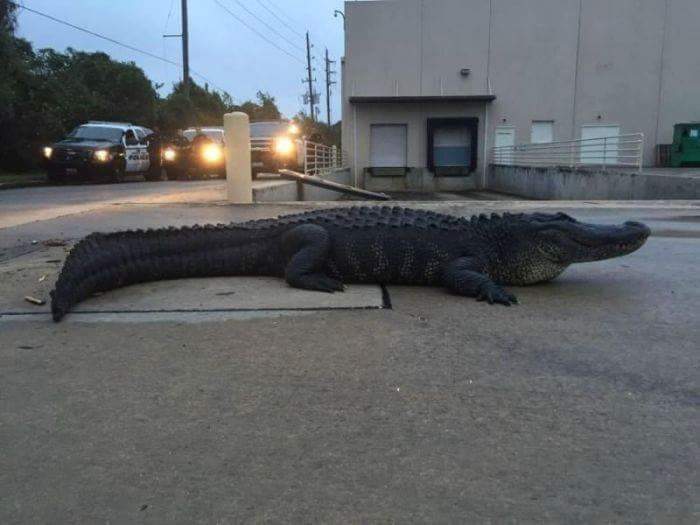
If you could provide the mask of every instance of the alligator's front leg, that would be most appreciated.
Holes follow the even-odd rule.
[[[490,304],[496,303],[510,306],[518,302],[516,297],[495,283],[483,272],[484,267],[477,259],[464,257],[451,261],[445,268],[443,272],[444,285],[457,294],[475,298],[479,301],[486,301]]]
[[[312,224],[304,224],[296,227],[286,233],[281,240],[283,250],[290,258],[285,271],[285,278],[289,285],[296,288],[326,292],[331,293],[344,290],[343,282],[330,278],[324,272],[331,243],[328,231],[321,226]]]

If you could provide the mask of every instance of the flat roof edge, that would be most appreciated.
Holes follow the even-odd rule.
[[[349,100],[351,104],[372,103],[412,103],[429,102],[438,103],[461,102],[491,102],[496,99],[496,95],[452,95],[448,96],[351,96]]]

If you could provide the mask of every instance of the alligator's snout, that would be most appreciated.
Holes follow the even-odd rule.
[[[651,234],[651,230],[649,227],[642,223],[634,221],[628,221],[623,224],[627,227],[636,230],[636,234],[644,238],[648,238]]]
[[[584,262],[608,259],[629,254],[641,248],[651,234],[649,227],[642,223],[634,221],[630,221],[617,225],[599,225],[580,223],[567,225],[570,232],[570,238],[576,245],[564,250],[563,258],[570,262]]]
[[[602,228],[602,234],[596,238],[597,242],[593,244],[589,260],[599,260],[621,256],[633,253],[642,247],[651,233],[650,228],[642,223],[634,221],[629,221],[618,227]]]

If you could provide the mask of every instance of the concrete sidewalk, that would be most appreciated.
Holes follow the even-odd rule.
[[[62,324],[0,315],[0,522],[350,522],[558,522],[695,523],[700,517],[700,433],[699,314],[700,206],[697,202],[591,203],[482,202],[409,204],[456,214],[498,210],[564,210],[577,217],[602,222],[645,221],[655,232],[645,248],[626,258],[575,267],[549,285],[514,290],[523,304],[512,308],[491,307],[435,289],[388,287],[392,309],[322,308],[226,319],[204,310],[198,317],[98,318],[89,323],[77,316]],[[307,203],[287,206],[123,205],[0,230],[0,310],[37,308],[21,301],[28,288],[40,295],[50,287],[36,275],[55,270],[65,250],[30,243],[51,238],[77,239],[89,231],[247,219],[318,207]],[[281,301],[321,301],[315,297],[289,299],[293,291],[278,283],[256,284],[240,279],[145,285],[102,296],[94,304],[123,306],[165,297],[197,311],[199,298],[216,297],[216,301],[249,301],[257,288],[253,311]]]

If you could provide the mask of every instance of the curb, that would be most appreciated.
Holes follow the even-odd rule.
[[[5,183],[0,183],[0,191],[3,190],[25,188],[32,187],[45,186],[49,185],[47,181],[33,181],[31,182],[27,182]]]

